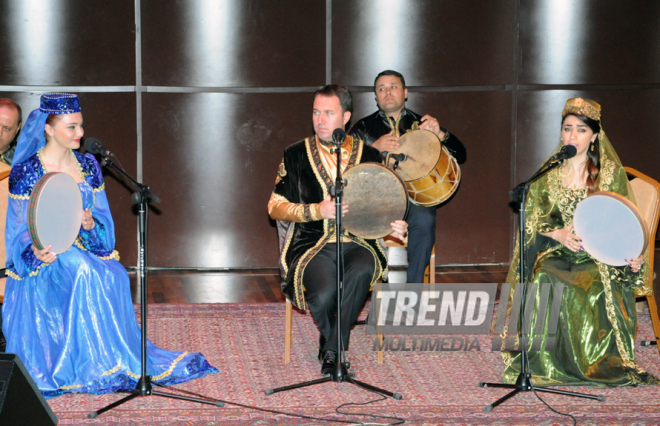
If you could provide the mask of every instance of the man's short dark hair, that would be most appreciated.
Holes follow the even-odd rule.
[[[394,76],[399,78],[401,82],[402,88],[403,89],[407,88],[406,87],[405,80],[402,74],[396,71],[392,70],[387,70],[380,72],[376,77],[374,81],[374,92],[376,92],[376,83],[379,78],[383,76]]]
[[[353,112],[353,100],[352,95],[350,91],[347,87],[340,85],[335,84],[331,84],[323,87],[317,90],[314,94],[314,100],[319,95],[325,96],[329,97],[334,96],[338,97],[342,109],[342,113],[347,112]]]
[[[0,98],[0,107],[7,107],[12,108],[18,111],[18,124],[22,124],[22,110],[20,106],[15,102],[12,100],[8,98]]]

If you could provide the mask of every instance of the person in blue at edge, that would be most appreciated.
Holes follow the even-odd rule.
[[[30,113],[19,139],[9,182],[9,204],[6,229],[7,265],[7,279],[3,310],[3,330],[7,340],[7,352],[17,354],[46,398],[52,398],[67,393],[101,394],[134,389],[141,373],[141,331],[136,320],[127,272],[118,261],[119,257],[115,247],[114,225],[109,208],[100,167],[93,155],[77,153],[83,133],[81,111],[78,96],[70,94],[43,94],[39,108]],[[29,238],[27,222],[28,199],[37,181],[48,172],[67,173],[77,181],[82,197],[84,210],[81,228],[73,246],[59,256],[49,252],[50,246],[38,251]],[[147,372],[157,384],[176,384],[217,372],[200,353],[174,352],[155,347],[149,340],[147,350]]]

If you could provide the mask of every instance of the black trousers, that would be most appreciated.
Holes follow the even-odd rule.
[[[324,248],[312,259],[306,267],[303,276],[303,284],[305,288],[307,301],[314,319],[317,323],[321,333],[327,340],[322,350],[333,350],[338,351],[337,342],[337,323],[336,244],[326,244]],[[375,258],[369,250],[355,243],[343,243],[344,272],[343,289],[343,299],[341,315],[341,335],[344,348],[348,347],[351,327],[355,322],[366,300],[375,268]]]
[[[408,258],[407,283],[423,283],[424,279],[424,272],[429,263],[430,258],[435,241],[436,219],[436,207],[423,207],[410,203],[408,213],[406,220],[408,223],[408,241],[407,254]]]

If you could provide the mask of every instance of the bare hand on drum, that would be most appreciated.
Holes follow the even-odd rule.
[[[371,145],[372,147],[376,148],[381,152],[385,151],[389,152],[399,147],[398,138],[394,134],[392,130],[391,132],[387,134],[382,136]]]
[[[90,209],[86,209],[83,211],[82,222],[82,226],[85,231],[89,231],[93,229],[95,227],[95,223],[93,219],[92,214]]]
[[[626,259],[630,267],[632,272],[637,273],[643,265],[645,261],[644,256],[639,256],[641,257],[637,258]]]
[[[424,115],[421,119],[421,123],[419,127],[422,130],[428,130],[432,132],[438,136],[441,140],[445,137],[445,133],[440,128],[438,120],[433,117],[429,115]]]
[[[41,261],[45,263],[51,263],[55,261],[56,260],[56,256],[55,254],[50,252],[51,246],[48,246],[41,250],[38,250],[33,244],[32,246],[32,250],[35,255],[36,258]]]
[[[583,250],[581,238],[574,234],[572,232],[574,225],[572,224],[564,228],[556,230],[546,235],[549,236],[559,242],[570,250],[577,253]]]
[[[320,212],[323,219],[336,219],[336,204],[330,195],[327,195],[324,201],[320,202]],[[348,211],[348,206],[345,202],[342,206],[342,217],[344,217]]]
[[[402,220],[395,220],[397,221],[391,223],[392,228],[393,232],[390,235],[395,238],[400,239],[398,240],[404,241],[408,230],[408,223]]]

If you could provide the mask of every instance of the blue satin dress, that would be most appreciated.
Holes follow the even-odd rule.
[[[7,340],[7,352],[18,354],[45,397],[53,397],[66,393],[84,393],[99,394],[134,389],[141,374],[141,331],[136,320],[127,272],[119,262],[115,246],[114,225],[109,208],[100,167],[92,154],[83,155],[74,151],[83,181],[79,185],[84,207],[91,209],[96,226],[90,232],[81,228],[74,245],[51,264],[42,263],[33,254],[27,226],[27,211],[28,199],[35,184],[45,173],[39,152],[21,163],[13,166],[9,180],[10,195],[6,231],[7,263],[7,279],[3,308],[3,331]],[[156,384],[176,384],[217,372],[200,353],[174,352],[158,348],[148,341],[147,356],[147,373]]]

